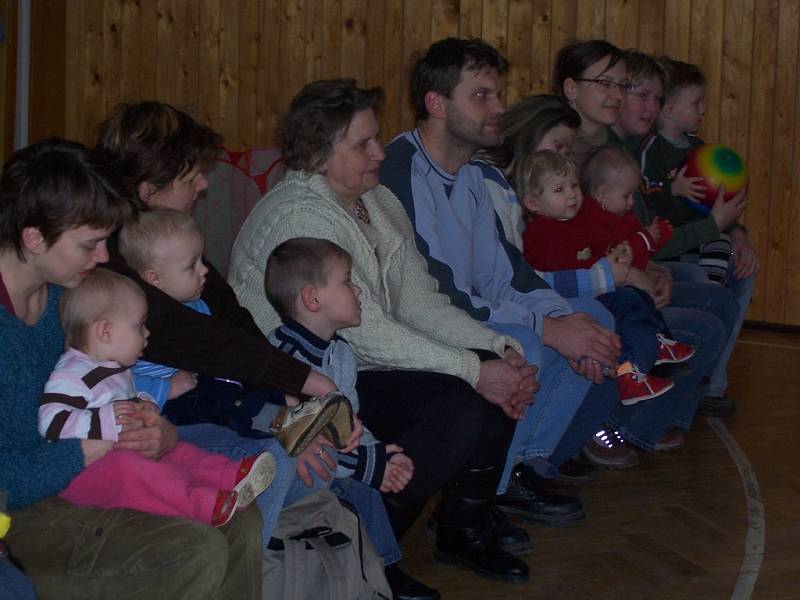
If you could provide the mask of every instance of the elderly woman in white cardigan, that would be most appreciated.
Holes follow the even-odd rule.
[[[266,261],[276,245],[295,237],[324,238],[339,245],[352,255],[352,280],[362,289],[362,325],[341,331],[361,361],[357,387],[361,405],[361,418],[379,439],[402,446],[415,463],[414,478],[401,493],[384,493],[384,501],[398,539],[411,526],[432,493],[443,488],[435,555],[441,562],[466,565],[482,576],[520,582],[528,578],[528,566],[502,548],[529,546],[526,532],[499,520],[490,509],[516,419],[521,417],[535,390],[534,372],[520,356],[517,343],[482,326],[440,294],[415,246],[413,229],[397,197],[379,184],[378,169],[384,157],[375,110],[383,96],[379,89],[359,89],[351,79],[310,83],[294,98],[282,130],[287,176],[257,204],[242,228],[233,249],[229,280],[242,304],[248,308],[265,335],[281,321],[265,296],[263,284]],[[438,598],[437,593],[396,570],[387,573],[396,597]]]

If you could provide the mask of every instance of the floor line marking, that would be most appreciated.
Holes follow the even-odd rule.
[[[747,530],[745,542],[744,554],[738,577],[731,598],[733,600],[750,600],[755,584],[758,578],[763,559],[765,543],[766,523],[764,506],[759,485],[755,472],[745,454],[724,424],[717,418],[706,417],[706,421],[718,435],[728,451],[738,470],[745,490],[747,513]]]

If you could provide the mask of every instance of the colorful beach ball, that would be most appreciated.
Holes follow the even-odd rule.
[[[748,170],[741,156],[733,149],[721,144],[706,144],[691,150],[686,159],[687,168],[685,173],[686,177],[699,177],[703,179],[700,183],[705,189],[705,198],[700,201],[707,207],[706,211],[712,206],[717,195],[721,184],[725,184],[725,193],[724,200],[728,201],[734,196],[748,183]]]

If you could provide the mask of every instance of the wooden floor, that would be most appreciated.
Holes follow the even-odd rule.
[[[527,558],[531,571],[530,581],[519,586],[482,580],[466,571],[432,563],[432,545],[419,521],[404,540],[404,569],[441,591],[444,599],[537,599],[658,600],[744,598],[800,600],[800,335],[747,330],[742,333],[729,367],[730,393],[739,401],[737,414],[719,421],[742,450],[745,468],[750,463],[759,487],[749,484],[749,496],[763,498],[766,526],[758,531],[758,513],[751,513],[747,574],[741,575],[749,531],[747,493],[736,463],[710,422],[698,417],[684,449],[672,453],[642,454],[639,468],[622,472],[604,471],[596,481],[580,490],[588,518],[573,527],[554,529],[528,525],[536,551]],[[758,546],[759,536],[764,536],[763,559],[760,566],[762,546]],[[756,583],[748,593],[748,577]]]

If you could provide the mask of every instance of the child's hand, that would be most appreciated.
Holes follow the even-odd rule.
[[[353,417],[353,427],[352,432],[344,447],[338,450],[340,453],[348,453],[354,450],[360,444],[360,438],[363,433],[364,429],[363,425],[359,417],[354,412]]]
[[[84,458],[84,463],[85,467],[89,466],[97,460],[113,449],[114,442],[109,440],[81,439],[80,443]]]
[[[644,228],[658,245],[662,240],[662,231],[672,231],[672,228],[668,221],[665,220],[660,217],[655,217],[652,223]]]
[[[170,385],[167,399],[170,400],[175,398],[193,389],[197,386],[197,376],[193,373],[183,370],[178,370],[170,379]]]
[[[631,264],[633,257],[632,251],[630,245],[627,241],[623,241],[609,250],[607,254],[610,260],[614,260],[620,264]]]
[[[387,444],[386,451],[389,457],[385,468],[382,482],[380,488],[380,492],[393,492],[398,493],[406,486],[413,476],[414,467],[413,462],[409,457],[402,453],[403,449],[395,444]]]
[[[680,197],[685,197],[697,202],[703,199],[705,192],[705,188],[700,183],[703,177],[687,177],[685,174],[687,167],[683,166],[678,172],[671,183],[671,192],[673,196]]]
[[[747,187],[744,188],[728,201],[724,201],[725,189],[724,184],[721,186],[710,213],[714,219],[719,230],[723,231],[736,221],[743,211],[746,205],[747,197]]]
[[[607,257],[614,279],[615,284],[619,286],[626,285],[630,268],[630,261],[626,259],[626,251],[625,253],[624,243],[613,248],[608,252]]]

